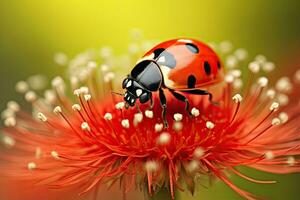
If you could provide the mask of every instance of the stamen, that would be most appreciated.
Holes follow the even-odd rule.
[[[221,42],[219,48],[220,46],[220,51],[224,54],[230,53],[232,51],[233,47],[232,43],[229,41],[223,41]]]
[[[2,141],[5,146],[9,148],[13,147],[16,143],[15,139],[7,135],[5,135],[2,137]]]
[[[4,120],[4,125],[7,127],[15,127],[17,122],[15,118],[16,117],[9,117]]]
[[[127,119],[123,119],[121,122],[121,124],[124,128],[128,129],[130,126],[129,120]]]
[[[163,130],[163,124],[162,123],[159,123],[155,124],[155,128],[154,126],[155,132],[159,132]]]
[[[183,115],[179,113],[175,113],[174,116],[174,120],[177,121],[177,122],[182,120],[183,116]]]
[[[279,107],[279,103],[275,102],[273,102],[270,107],[270,109],[269,107],[270,111],[276,111]]]
[[[89,94],[85,94],[84,97],[85,101],[90,101],[92,96]]]
[[[53,88],[55,89],[58,94],[64,94],[65,92],[65,83],[62,77],[58,76],[54,78],[51,83]]]
[[[238,78],[239,79],[235,79],[233,83],[233,85],[234,89],[238,90],[242,88],[243,84],[243,83],[242,79]]]
[[[83,122],[81,125],[81,129],[84,131],[91,131],[91,129],[88,123],[87,122]]]
[[[289,78],[287,77],[282,77],[276,82],[275,87],[275,89],[280,92],[286,93],[291,92],[293,86]]]
[[[274,158],[274,155],[272,151],[269,151],[265,152],[265,158],[268,160],[270,160]]]
[[[275,64],[272,62],[267,62],[262,65],[262,69],[266,72],[270,72],[274,70],[275,68]]]
[[[297,82],[299,85],[300,81],[300,69],[298,69],[295,74],[294,76],[294,80],[296,84]]]
[[[17,102],[13,101],[9,101],[7,104],[7,108],[13,111],[13,112],[17,112],[20,111],[20,106]]]
[[[187,166],[187,170],[190,172],[194,172],[198,170],[199,168],[200,163],[196,160],[193,160],[189,162]]]
[[[145,116],[148,118],[153,118],[153,111],[149,110],[146,110],[145,112]]]
[[[268,84],[268,79],[265,77],[260,77],[257,82],[260,87],[266,87]]]
[[[194,151],[193,156],[198,159],[202,157],[203,156],[205,151],[204,150],[202,147],[197,147]]]
[[[46,90],[44,93],[44,97],[46,101],[50,104],[55,104],[55,103],[57,99],[56,100],[56,95],[54,91],[52,90]]]
[[[81,110],[81,106],[78,104],[74,104],[72,107],[73,110],[76,111],[80,111]]]
[[[258,54],[260,55],[256,55],[254,60],[260,64],[264,64],[267,60],[267,59],[264,55]]]
[[[235,103],[240,103],[243,99],[241,95],[239,94],[235,94],[232,98]]]
[[[296,162],[295,158],[292,156],[288,156],[287,160],[287,164],[290,166],[294,166]]]
[[[225,77],[226,84],[227,83],[232,83],[234,80],[234,76],[231,74],[227,74]]]
[[[104,82],[108,83],[108,82],[112,81],[115,77],[115,74],[111,72],[109,72],[105,74],[104,78]]]
[[[200,111],[196,108],[194,108],[196,107],[192,108],[191,113],[194,117],[198,117],[200,115]]]
[[[278,125],[281,123],[280,119],[278,118],[273,118],[271,123],[273,126]]]
[[[56,106],[53,111],[55,114],[59,114],[62,113],[62,108],[60,106]]]
[[[124,108],[125,104],[124,102],[120,102],[116,104],[115,107],[117,110],[122,110]]]
[[[35,157],[36,159],[40,159],[41,158],[43,154],[41,148],[39,147],[37,147],[35,151]]]
[[[276,95],[276,93],[274,89],[268,89],[266,92],[266,96],[270,99],[274,99]]]
[[[53,158],[55,159],[59,159],[59,155],[57,151],[51,151],[51,153],[50,153]]]
[[[141,113],[138,113],[134,114],[134,117],[133,122],[135,126],[139,123],[142,122],[143,118],[143,114]]]
[[[260,66],[258,62],[254,61],[250,63],[249,62],[248,68],[251,72],[255,74],[259,72],[260,70]]]
[[[36,169],[37,165],[36,167],[36,163],[32,162],[29,162],[27,165],[28,170],[31,170],[29,171]]]
[[[20,81],[16,84],[15,89],[16,91],[20,93],[25,93],[29,91],[29,86],[27,82],[23,81]]]
[[[110,113],[105,113],[104,118],[105,119],[110,121],[111,119],[112,121],[112,114]]]
[[[158,169],[158,163],[155,161],[150,160],[145,163],[145,168],[147,172],[156,172]]]
[[[225,62],[227,67],[231,69],[231,68],[235,68],[237,66],[238,62],[238,59],[237,61],[236,56],[232,55],[228,55],[226,58]]]
[[[164,132],[160,134],[157,139],[157,143],[160,145],[165,145],[169,144],[169,143],[171,139],[171,135],[168,133],[166,132]]]
[[[234,54],[238,60],[243,61],[244,60],[248,57],[248,53],[246,49],[240,48],[238,49],[234,52]]]
[[[280,93],[276,96],[278,97],[276,98],[280,104],[280,105],[284,106],[288,105],[289,101],[289,97],[287,95]]]
[[[282,123],[286,123],[287,122],[289,117],[288,118],[288,114],[286,112],[282,112],[280,113],[279,114],[279,118],[281,122]]]
[[[213,129],[215,126],[215,124],[210,121],[207,121],[206,123],[206,127],[209,129]]]
[[[37,96],[35,92],[31,91],[27,91],[29,92],[26,92],[25,96],[25,100],[31,103],[37,100]]]
[[[41,112],[37,113],[37,118],[43,122],[46,122],[47,121],[47,117]]]
[[[181,131],[183,127],[183,123],[179,121],[175,121],[175,123],[173,125],[173,129],[178,132],[179,131]]]

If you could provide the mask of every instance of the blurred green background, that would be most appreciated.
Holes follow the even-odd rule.
[[[98,48],[103,45],[111,45],[116,53],[126,52],[129,41],[128,33],[133,28],[138,28],[142,30],[146,39],[154,39],[163,40],[182,36],[196,38],[205,41],[214,41],[231,40],[235,46],[248,48],[251,55],[263,53],[283,69],[287,67],[282,61],[295,51],[300,49],[300,0],[253,0],[245,1],[237,0],[209,1],[195,0],[191,1],[161,0],[144,1],[122,0],[97,1],[87,0],[80,1],[76,0],[0,0],[0,88],[2,92],[0,99],[0,108],[3,109],[7,100],[15,98],[19,98],[14,91],[15,82],[36,73],[47,74],[50,78],[64,70],[53,63],[53,54],[59,50],[72,56],[88,48]],[[271,199],[299,199],[300,175],[274,176],[251,171],[251,173],[261,178],[274,178],[280,181],[277,185],[265,185],[259,186],[242,181],[241,186]],[[196,195],[198,199],[239,199],[241,198],[221,183],[217,183],[208,189],[202,187]],[[189,195],[184,195],[184,199],[189,199]]]

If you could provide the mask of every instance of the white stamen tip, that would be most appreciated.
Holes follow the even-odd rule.
[[[160,134],[157,139],[157,143],[160,145],[166,145],[170,142],[171,138],[171,135],[169,133],[165,132],[164,132]]]
[[[25,96],[25,100],[31,103],[35,101],[37,98],[37,97],[36,93],[32,91],[27,91],[29,92],[26,92]]]
[[[262,67],[262,69],[266,72],[270,72],[274,70],[275,68],[275,64],[272,62],[265,62]]]
[[[206,127],[209,129],[213,129],[215,126],[215,124],[210,121],[207,121],[206,123]]]
[[[54,158],[57,159],[59,159],[59,155],[57,151],[51,151],[50,155]]]
[[[175,121],[175,123],[173,125],[173,129],[178,132],[178,131],[182,130],[183,126],[183,123],[179,121]]]
[[[56,106],[53,111],[55,114],[59,114],[62,113],[62,108],[60,106]]]
[[[9,101],[7,104],[7,108],[13,111],[14,112],[18,112],[20,110],[20,106],[17,102],[13,101]]]
[[[191,113],[194,117],[198,117],[200,115],[200,111],[196,108],[194,108],[196,107],[192,108]]]
[[[238,49],[234,52],[234,55],[238,58],[236,59],[243,61],[241,60],[245,60],[248,56],[248,54],[247,50],[246,50],[242,48]]]
[[[147,110],[145,112],[145,116],[148,118],[153,118],[153,111]]]
[[[258,73],[260,70],[260,66],[258,62],[254,61],[250,63],[249,63],[248,67],[251,72],[254,73]]]
[[[239,94],[235,94],[232,98],[232,100],[236,103],[240,103],[243,99],[241,95]]]
[[[199,159],[200,158],[204,155],[204,149],[202,147],[198,147],[194,150],[194,154],[193,154],[195,158]]]
[[[115,107],[117,110],[120,110],[124,108],[125,104],[124,102],[120,102],[116,104]]]
[[[155,128],[154,126],[155,132],[159,132],[163,130],[163,125],[164,124],[159,123],[155,124]]]
[[[15,117],[9,117],[4,120],[4,125],[7,127],[15,127],[17,122]]]
[[[257,82],[260,87],[266,87],[268,84],[268,79],[265,77],[260,77]]]
[[[91,130],[89,124],[87,122],[83,122],[81,125],[81,129],[84,131],[90,131]]]
[[[112,72],[109,72],[105,74],[104,78],[104,82],[108,83],[109,82],[113,80],[115,76],[116,75]]]
[[[231,74],[227,74],[225,77],[225,81],[228,83],[232,83],[234,80],[234,76]]]
[[[280,115],[278,116],[281,122],[282,123],[286,123],[288,121],[289,117],[287,113],[286,112],[282,112],[278,114]]]
[[[145,163],[145,168],[147,172],[154,172],[158,170],[158,163],[156,161],[152,161],[150,160]]]
[[[41,112],[37,113],[37,118],[43,122],[46,122],[47,121],[47,117]]]
[[[272,151],[269,151],[265,152],[265,158],[269,160],[273,159],[274,157],[274,155]]]
[[[295,158],[292,156],[288,156],[287,160],[287,164],[290,166],[294,166],[296,162]]]
[[[199,168],[199,161],[195,160],[193,160],[189,162],[187,166],[187,170],[190,172],[194,172],[198,170]]]
[[[16,91],[20,93],[24,93],[28,92],[29,88],[29,86],[27,82],[23,81],[20,81],[16,84],[15,89]]]
[[[270,107],[270,109],[269,107],[270,111],[276,111],[279,107],[279,103],[275,102],[273,102]]]
[[[110,113],[105,113],[104,118],[104,119],[108,120],[112,120],[112,114]]]
[[[5,146],[9,148],[13,147],[16,143],[15,139],[9,136],[5,135],[2,137],[2,141]]]
[[[84,97],[85,101],[90,101],[91,99],[91,95],[89,94],[85,94]]]
[[[129,120],[128,119],[124,119],[121,121],[121,125],[125,128],[129,128],[130,126]]]
[[[143,114],[141,113],[138,113],[134,114],[134,123],[136,124],[142,122],[143,118]]]
[[[182,120],[183,116],[183,115],[179,113],[175,113],[174,116],[174,120],[177,121],[177,122]]]
[[[266,96],[270,99],[274,99],[276,95],[276,93],[274,89],[268,89],[266,92]]]
[[[81,110],[81,106],[78,104],[74,104],[73,106],[72,104],[72,109],[75,111],[80,111]]]
[[[273,118],[271,124],[274,126],[279,125],[281,122],[279,118]]]
[[[28,170],[31,170],[29,171],[36,169],[37,165],[36,167],[36,163],[32,162],[29,162],[27,165]]]
[[[41,148],[39,147],[37,147],[35,151],[35,157],[36,159],[40,159],[41,158],[43,154]]]
[[[294,77],[294,81],[299,84],[300,82],[300,69],[298,69],[295,74]]]

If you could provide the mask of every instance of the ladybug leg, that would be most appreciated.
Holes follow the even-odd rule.
[[[170,89],[169,90],[176,99],[180,101],[185,102],[186,106],[185,105],[185,110],[187,111],[190,116],[192,116],[191,112],[190,111],[190,104],[187,98],[183,95],[174,91],[175,90]]]
[[[162,107],[163,111],[162,109],[162,116],[164,123],[164,127],[167,128],[168,126],[168,124],[166,118],[166,111],[167,105],[166,98],[164,92],[162,88],[160,88],[159,91],[159,95],[160,103]]]
[[[152,96],[151,94],[150,101],[150,105],[149,109],[152,110],[154,106],[154,101]]]
[[[190,90],[182,91],[183,92],[191,94],[200,95],[207,95],[209,96],[209,100],[212,104],[216,105],[220,105],[218,104],[220,103],[213,101],[213,95],[209,92],[205,90],[201,90],[195,89],[194,90]]]

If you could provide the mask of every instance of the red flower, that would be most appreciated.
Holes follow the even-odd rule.
[[[3,143],[9,148],[1,153],[2,159],[9,161],[0,168],[6,175],[13,176],[18,179],[49,186],[58,189],[70,186],[79,186],[81,195],[102,184],[110,187],[119,181],[124,192],[145,185],[150,195],[154,194],[160,187],[168,187],[173,198],[175,190],[187,189],[193,193],[195,188],[195,179],[199,174],[220,179],[242,196],[248,199],[255,199],[255,196],[239,188],[231,182],[228,176],[228,171],[254,183],[274,183],[274,181],[263,181],[250,178],[238,171],[237,166],[244,166],[272,173],[287,173],[300,172],[299,160],[296,156],[300,155],[299,131],[300,107],[294,99],[289,100],[287,94],[299,90],[299,85],[293,85],[289,78],[280,79],[274,89],[268,86],[268,79],[264,77],[257,78],[256,74],[263,65],[267,71],[272,68],[272,63],[262,62],[260,57],[249,65],[250,73],[240,96],[236,91],[241,88],[240,70],[230,70],[226,77],[226,83],[210,90],[219,105],[211,105],[205,97],[189,95],[193,117],[189,116],[184,110],[184,104],[167,95],[167,117],[169,128],[163,129],[160,104],[156,102],[152,110],[145,105],[127,110],[119,97],[107,92],[111,89],[113,74],[105,72],[106,83],[101,85],[96,83],[95,68],[94,64],[90,63],[85,87],[74,90],[75,100],[65,94],[65,85],[62,79],[58,77],[53,80],[53,91],[46,92],[46,97],[42,100],[33,92],[28,90],[26,82],[19,83],[17,89],[25,94],[26,100],[32,103],[36,118],[21,110],[16,103],[10,102],[5,114]],[[77,84],[78,78],[71,77],[71,82]],[[296,80],[300,79],[298,70]],[[154,101],[159,102],[156,95]]]

